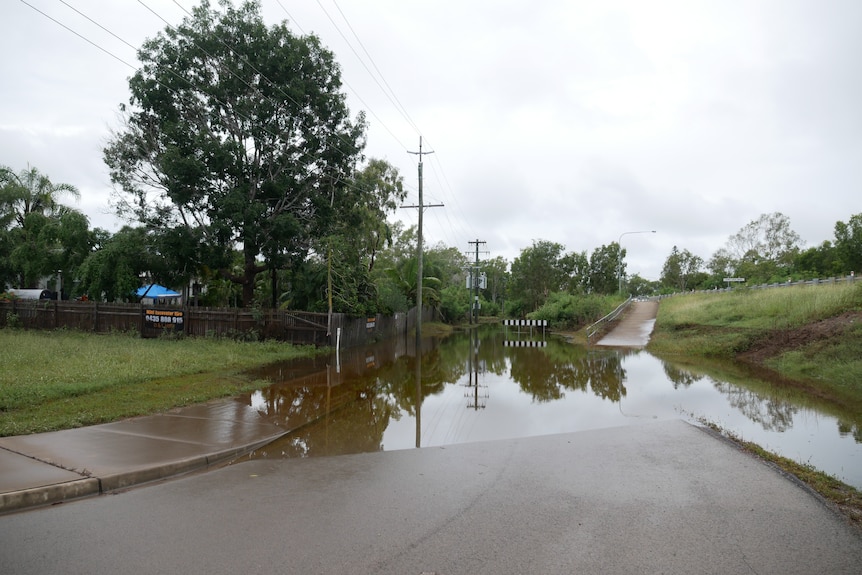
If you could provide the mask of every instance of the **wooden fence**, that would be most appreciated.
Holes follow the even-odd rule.
[[[168,332],[182,333],[188,336],[209,337],[229,337],[248,340],[271,339],[299,344],[340,346],[346,348],[384,340],[406,332],[415,325],[416,311],[388,316],[379,315],[357,318],[338,313],[333,314],[267,309],[189,307],[110,303],[44,300],[16,300],[0,303],[0,327],[15,326],[27,329],[53,329],[64,328],[98,333],[125,332],[140,333],[142,337],[155,337]],[[430,309],[423,312],[423,321],[429,321],[434,317]]]

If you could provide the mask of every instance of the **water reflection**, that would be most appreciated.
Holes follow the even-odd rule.
[[[861,415],[843,412],[840,406],[820,404],[800,392],[786,389],[757,378],[740,367],[726,364],[692,365],[663,361],[642,350],[587,349],[556,339],[513,339],[513,334],[494,326],[442,339],[422,341],[420,362],[412,338],[384,343],[332,357],[275,365],[256,373],[276,383],[241,399],[269,418],[293,432],[255,454],[253,458],[316,456],[433,446],[584,430],[643,422],[647,419],[703,418],[793,459],[804,461],[862,488]]]

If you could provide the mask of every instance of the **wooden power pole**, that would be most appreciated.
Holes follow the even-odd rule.
[[[415,152],[407,151],[411,154],[415,154],[419,156],[418,167],[418,205],[408,206],[402,206],[406,208],[418,208],[418,226],[417,249],[417,295],[416,304],[417,308],[416,329],[416,340],[417,360],[421,355],[420,351],[421,343],[422,307],[423,260],[423,216],[424,208],[429,207],[443,207],[443,204],[439,204],[427,205],[423,204],[423,155],[431,154],[435,152],[423,152],[422,147],[422,138],[420,135],[419,151]]]

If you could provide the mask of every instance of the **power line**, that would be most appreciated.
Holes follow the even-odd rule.
[[[317,4],[363,67],[407,123],[413,127],[417,134],[421,134],[421,131],[399,99],[364,44],[348,18],[336,0],[331,0],[365,55],[376,72],[376,76],[371,70],[321,2],[317,0]],[[442,182],[441,189],[447,189],[463,221],[469,221],[457,201],[457,197],[447,179],[443,165],[438,156],[434,156],[438,167],[436,169],[433,161],[431,167],[435,175]],[[404,148],[399,139],[386,124],[381,121],[382,126],[392,135],[394,140]],[[351,90],[376,118],[380,119],[351,86]],[[475,234],[455,230],[446,214],[452,230],[465,238]],[[279,0],[277,0],[283,11],[290,17],[290,15]],[[460,243],[454,240],[453,244]],[[385,87],[381,85],[381,80]],[[426,138],[426,143],[430,142]]]
[[[353,28],[348,19],[336,1],[332,0],[350,30],[353,34],[363,51],[366,55],[382,81],[388,90],[384,90],[382,86],[377,82],[381,89],[411,126],[415,129],[417,133],[421,133],[421,131],[409,115],[406,110],[397,97],[397,96],[374,61],[374,60]],[[371,74],[370,70],[365,66],[366,70]],[[318,0],[318,5],[321,2]]]
[[[64,0],[58,0],[63,4],[89,21],[98,27],[118,40],[134,50],[137,51],[137,47],[128,42],[110,30],[106,28],[79,10],[69,4]]]
[[[475,245],[475,263],[469,276],[471,281],[471,290],[474,296],[471,308],[471,324],[474,320],[478,324],[479,310],[479,300],[478,291],[481,286],[481,283],[479,275],[479,256],[480,252],[479,248],[480,244],[484,245],[488,242],[477,239],[474,241],[469,241],[468,244]]]
[[[124,60],[99,44],[24,0],[20,1],[32,9],[128,67],[134,71],[140,73],[142,69]],[[259,86],[252,85],[218,58],[201,48],[213,61],[219,63],[224,69],[259,95],[277,107],[278,103],[261,91]],[[63,0],[60,0],[64,5],[86,19],[130,48],[137,50],[135,46],[95,20]],[[300,165],[314,172],[320,172],[324,167],[316,163],[322,159],[308,152],[301,151],[299,158],[306,158]],[[193,90],[204,93],[208,92],[171,68],[166,66],[165,71],[185,84]],[[249,63],[251,68],[289,100],[297,103],[294,99],[281,88]],[[141,0],[140,4],[163,22],[170,29],[175,29],[170,22]],[[161,82],[157,77],[152,79],[167,90],[182,97],[180,92],[176,89]],[[353,189],[360,189],[340,177],[335,177],[335,182]],[[270,135],[277,140],[282,140],[283,136],[263,126],[262,131]],[[248,63],[248,59],[240,55],[224,42],[222,38],[216,36],[220,43]],[[229,108],[227,103],[213,96],[213,100],[225,109]],[[235,112],[238,117],[251,122],[249,117],[239,112]],[[335,136],[348,145],[352,144],[342,139],[340,134],[333,132]],[[188,15],[193,16],[175,0],[173,1]],[[206,129],[214,136],[211,126],[207,125]],[[397,137],[381,122],[397,141]]]
[[[288,17],[293,24],[298,28],[303,35],[307,35],[304,30],[300,27],[295,18],[293,18],[287,10],[282,4],[281,0],[275,0]]]
[[[136,66],[130,64],[121,58],[87,38],[41,10],[24,0],[20,0],[21,2],[29,7],[73,34],[125,65],[136,71],[138,70]]]
[[[398,137],[380,117],[375,112],[371,107],[347,81],[342,78],[342,82],[367,109],[368,111],[392,137],[403,149],[407,147],[402,143]],[[325,9],[318,0],[318,4],[336,29],[356,56],[359,57],[355,50]],[[279,0],[279,5],[292,22],[296,23]],[[360,58],[360,62],[365,67],[364,63]],[[297,23],[297,28],[301,29]]]
[[[348,18],[336,0],[331,0],[375,71],[376,75],[369,67],[330,13],[322,4],[321,0],[317,0],[318,6],[341,37],[366,71],[405,120],[421,135],[421,132],[401,102],[377,65]],[[439,157],[435,155],[436,163],[432,162],[431,167],[436,178],[441,184],[441,189],[448,191],[462,222],[469,221],[458,203],[457,198],[446,176],[444,167]],[[454,226],[448,212],[445,214],[449,229],[459,237],[469,237],[476,234],[465,232],[462,226]],[[345,83],[375,118],[379,118],[354,89],[346,82]],[[381,121],[383,128],[403,147],[399,139],[386,124]],[[284,7],[281,1],[277,0],[279,5],[288,17],[292,18],[290,14]],[[453,246],[461,242],[451,237],[448,239]],[[441,229],[446,230],[447,226],[441,223]]]

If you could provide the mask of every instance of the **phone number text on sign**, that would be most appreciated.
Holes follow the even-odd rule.
[[[149,322],[155,327],[170,325],[183,325],[183,311],[154,310],[149,308],[145,312],[145,321]]]

